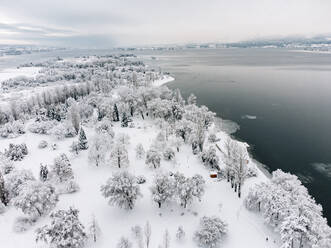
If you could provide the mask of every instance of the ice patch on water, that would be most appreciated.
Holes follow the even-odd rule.
[[[216,119],[215,117],[215,123],[220,130],[223,131],[228,134],[232,134],[236,132],[240,129],[240,127],[236,122],[229,120],[222,119],[217,117]]]
[[[240,118],[245,119],[253,120],[257,119],[257,116],[253,115],[244,115]]]
[[[313,163],[312,166],[313,166],[315,170],[324,175],[327,177],[331,178],[331,164],[321,163]]]

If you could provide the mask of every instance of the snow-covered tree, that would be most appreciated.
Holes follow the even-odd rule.
[[[222,220],[218,217],[207,217],[205,216],[200,219],[200,223],[199,228],[194,234],[194,239],[198,245],[198,246],[206,248],[212,248],[217,247],[227,232],[227,227],[228,225]]]
[[[112,146],[110,156],[112,165],[113,165],[119,168],[128,167],[129,165],[128,153],[126,147],[123,143],[116,141],[114,145]]]
[[[187,103],[190,105],[196,105],[197,101],[197,97],[192,93],[192,95],[191,93],[187,100]]]
[[[15,207],[21,209],[23,213],[29,215],[34,218],[39,217],[50,212],[56,205],[58,201],[58,197],[53,186],[36,181],[30,181],[20,186],[20,192],[18,196],[14,199],[13,204]]]
[[[170,235],[168,230],[166,229],[163,236],[163,248],[170,248],[170,242],[171,240]]]
[[[211,146],[207,151],[203,151],[201,154],[201,159],[205,166],[211,169],[214,169],[219,170],[219,158],[216,154],[216,150],[215,148]]]
[[[179,137],[175,136],[171,135],[173,136],[170,136],[169,141],[170,145],[176,148],[177,152],[181,151],[180,150],[180,148],[183,144],[183,139]]]
[[[193,131],[194,124],[192,122],[185,119],[183,119],[177,122],[176,121],[175,132],[177,136],[182,138],[184,142],[187,142],[190,137],[190,136]]]
[[[240,147],[242,146],[237,145],[236,147],[234,156],[235,156],[234,164],[232,168],[233,168],[233,172],[235,183],[235,192],[237,189],[238,193],[238,196],[240,199],[241,195],[241,189],[245,179],[247,178],[248,168],[247,166],[248,156],[246,148]]]
[[[48,174],[49,172],[46,164],[45,166],[42,164],[41,163],[39,175],[40,181],[41,181],[45,182],[48,178]]]
[[[112,128],[112,124],[110,120],[106,118],[104,118],[104,119],[100,121],[96,124],[96,128],[95,129],[98,134],[106,134],[110,136],[112,138],[114,138],[115,134]]]
[[[54,163],[51,169],[52,176],[61,183],[67,181],[71,180],[74,177],[70,162],[66,155],[63,153],[54,159]]]
[[[181,241],[185,239],[185,232],[183,228],[183,226],[179,226],[176,232],[176,237],[177,241]]]
[[[145,151],[143,146],[140,142],[139,145],[138,143],[135,149],[136,151],[136,158],[139,159],[144,159],[145,155]]]
[[[125,171],[117,173],[115,173],[112,177],[107,180],[106,184],[101,186],[101,190],[102,194],[105,198],[109,198],[108,202],[111,205],[116,205],[121,208],[128,209],[132,210],[138,198],[142,196],[140,192],[140,188],[136,181],[136,178],[132,175]]]
[[[157,151],[154,149],[152,148],[147,151],[145,163],[148,165],[149,165],[156,169],[160,167],[161,158],[161,154]]]
[[[113,112],[112,117],[113,117],[113,121],[118,122],[120,120],[119,117],[119,113],[118,108],[116,104],[114,104]]]
[[[181,205],[185,208],[190,204],[191,204],[195,197],[199,199],[199,201],[204,193],[204,187],[205,183],[201,176],[197,175],[191,178],[186,178],[183,174],[179,173],[175,173],[177,174],[174,174],[176,193],[177,196]]]
[[[175,159],[175,153],[172,148],[169,147],[165,149],[163,153],[163,156],[164,160],[171,161]]]
[[[144,233],[146,245],[146,248],[149,248],[150,241],[152,232],[151,225],[149,221],[147,221],[144,228]]]
[[[33,181],[36,180],[30,170],[15,170],[5,176],[5,185],[8,195],[8,199],[10,200],[18,196],[20,192],[22,185],[23,185],[29,181]]]
[[[14,170],[14,164],[12,160],[11,160],[6,156],[0,153],[0,173],[1,171],[3,175],[7,175],[8,174]]]
[[[116,247],[119,248],[130,248],[132,247],[132,243],[130,242],[128,238],[122,237],[121,238]]]
[[[89,224],[88,229],[88,235],[91,240],[93,240],[93,242],[97,242],[97,241],[99,238],[101,234],[101,230],[96,219],[94,215],[93,215]]]
[[[136,225],[131,228],[131,229],[133,236],[137,243],[138,248],[142,248],[144,247],[143,240],[143,230],[141,226],[137,225]]]
[[[36,234],[37,232],[36,240],[37,242],[42,241],[48,243],[53,247],[60,248],[80,248],[84,247],[87,237],[84,226],[80,221],[78,215],[78,210],[73,208],[69,208],[69,210],[59,210],[55,212],[50,215],[51,223],[42,227],[37,229]]]
[[[68,111],[68,115],[67,119],[71,121],[72,125],[74,128],[76,132],[76,134],[78,134],[80,126],[80,121],[81,121],[80,117],[78,104],[75,102],[69,107]]]
[[[157,203],[159,208],[161,208],[161,205],[168,200],[172,198],[174,193],[175,193],[174,184],[173,180],[166,174],[157,174],[155,177],[154,182],[151,188],[153,202],[154,201]]]
[[[79,133],[79,137],[78,142],[80,150],[84,150],[88,149],[88,143],[85,133],[84,129],[81,126]]]
[[[97,166],[104,164],[106,160],[106,154],[108,150],[110,147],[110,143],[108,138],[107,137],[107,136],[100,134],[96,134],[92,140],[92,142],[89,149],[88,158],[89,162],[96,165]]]

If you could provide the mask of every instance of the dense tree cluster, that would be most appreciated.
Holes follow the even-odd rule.
[[[331,230],[327,223],[326,219],[322,215],[322,208],[309,194],[307,190],[301,183],[296,176],[284,172],[280,170],[277,170],[272,173],[272,177],[271,181],[260,183],[251,189],[245,201],[247,208],[252,210],[256,210],[262,213],[267,223],[275,227],[280,231],[283,248],[288,247],[294,248],[299,247],[328,247],[321,244],[331,244]]]

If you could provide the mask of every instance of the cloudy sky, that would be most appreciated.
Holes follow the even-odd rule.
[[[198,0],[134,0],[4,0],[0,0],[0,44],[33,44],[63,46],[90,47],[101,47],[179,43],[196,42],[230,42],[257,38],[296,35],[304,35],[309,36],[320,34],[331,33],[331,0],[325,0]]]

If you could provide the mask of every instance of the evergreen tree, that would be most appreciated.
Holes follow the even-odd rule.
[[[44,167],[41,163],[40,170],[40,180],[44,182],[47,180],[48,176],[48,172],[49,172],[46,164]]]
[[[113,121],[117,122],[120,121],[119,116],[118,108],[116,104],[114,104],[113,113]]]
[[[4,204],[6,206],[8,204],[7,193],[5,187],[5,182],[1,172],[0,173],[0,203]]]
[[[124,111],[123,113],[121,123],[121,127],[128,127],[129,123],[130,122],[132,121],[130,117],[128,116],[127,115]]]
[[[81,126],[79,133],[79,146],[80,150],[84,150],[88,149],[88,143],[85,133],[84,129]]]

